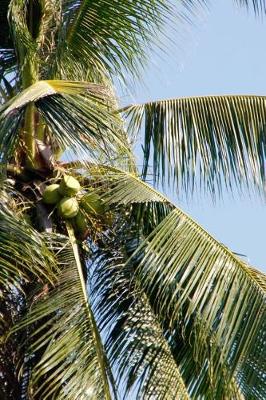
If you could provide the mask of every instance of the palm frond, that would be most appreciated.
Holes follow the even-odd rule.
[[[240,189],[244,186],[252,187],[265,192],[265,156],[266,144],[265,140],[266,112],[266,97],[260,96],[212,96],[202,97],[184,98],[154,102],[127,107],[124,111],[126,116],[129,120],[131,130],[139,132],[143,125],[144,133],[144,165],[143,172],[144,178],[149,172],[150,165],[156,182],[173,179],[177,186],[188,191],[194,189],[195,181],[212,193],[219,192],[224,184],[229,190],[236,186]]]
[[[123,2],[115,0],[64,0],[63,7],[64,23],[67,27],[65,35],[60,41],[66,45],[61,50],[61,64],[71,64],[74,70],[83,69],[101,71],[105,74],[118,74],[124,78],[126,72],[138,74],[139,67],[143,66],[148,58],[149,50],[154,47],[160,48],[165,37],[164,28],[182,23],[182,21],[191,22],[191,14],[195,14],[198,8],[208,5],[208,0],[198,0],[188,1],[184,0],[177,2],[157,0],[153,1],[136,1],[124,0]],[[265,0],[237,0],[237,4],[253,9],[257,15],[265,13]]]
[[[0,93],[0,104],[5,102],[6,98],[3,94],[3,89],[5,93],[6,92],[7,86],[12,87],[14,86],[14,81],[16,83],[18,70],[17,69],[17,61],[15,53],[12,49],[0,49],[0,79],[1,89],[2,89]],[[11,79],[9,78],[12,77]]]
[[[61,149],[68,149],[72,150],[74,154],[86,153],[93,154],[93,152],[102,151],[106,153],[119,149],[126,154],[130,153],[124,132],[121,129],[121,120],[113,114],[108,104],[108,93],[104,87],[94,84],[79,82],[57,81],[39,81],[31,86],[2,106],[0,110],[1,140],[2,152],[5,156],[11,154],[19,139],[18,130],[20,123],[23,118],[26,106],[33,102],[43,117],[45,123],[53,134],[54,138],[59,144]]]
[[[43,235],[32,228],[26,219],[23,210],[28,204],[23,202],[22,198],[16,197],[13,189],[10,196],[7,189],[1,187],[0,200],[1,200],[0,215],[0,330],[0,356],[1,372],[0,376],[1,398],[6,399],[11,397],[16,398],[22,398],[21,386],[19,382],[19,364],[24,357],[23,352],[25,348],[23,344],[26,334],[17,334],[9,338],[7,335],[13,324],[19,320],[21,316],[25,312],[26,300],[26,291],[33,287],[33,281],[38,282],[38,285],[46,286],[48,283],[52,286],[56,284],[58,268],[54,255],[50,250]]]
[[[142,246],[144,254],[139,267],[139,279],[148,292],[150,296],[155,296],[154,305],[160,315],[169,315],[169,323],[173,328],[181,317],[190,333],[194,331],[201,343],[197,343],[196,356],[210,357],[210,363],[209,367],[216,379],[221,372],[220,366],[226,363],[229,373],[227,379],[234,373],[244,391],[249,390],[260,393],[258,398],[263,399],[266,390],[265,381],[261,382],[265,354],[261,353],[261,343],[265,334],[265,279],[263,284],[246,264],[214,240],[179,210],[175,210],[161,223],[146,241]],[[254,357],[257,366],[253,370],[252,377],[241,375],[241,371]],[[209,355],[206,349],[206,344],[210,344]]]
[[[99,96],[103,99],[103,97],[108,95],[107,91],[102,86],[95,84],[87,82],[62,81],[58,80],[49,80],[47,81],[39,81],[35,83],[20,93],[16,95],[13,99],[6,103],[2,109],[4,117],[11,113],[20,109],[24,107],[28,104],[32,102],[36,102],[41,99],[45,97],[57,94],[74,95],[88,93],[92,95]]]
[[[99,325],[102,330],[102,334],[106,341],[106,348],[119,387],[125,398],[166,399],[190,399],[178,368],[173,358],[167,342],[163,336],[163,332],[144,294],[139,291],[134,282],[134,269],[125,267],[125,261],[127,257],[125,250],[129,239],[127,230],[116,229],[113,234],[104,239],[104,247],[98,248],[91,260],[90,270],[93,269],[90,280],[92,288],[95,313],[99,320]]]
[[[44,298],[31,304],[27,317],[14,326],[13,333],[21,330],[26,327],[31,330],[31,344],[30,351],[35,357],[38,362],[33,368],[31,377],[30,390],[40,399],[85,399],[90,398],[111,400],[112,387],[112,377],[90,305],[84,276],[85,272],[81,263],[78,247],[75,238],[71,233],[72,229],[69,225],[70,241],[65,236],[55,235],[47,235],[47,240],[56,257],[61,269],[58,279],[58,284],[54,289],[50,289]],[[116,399],[115,387],[113,393]]]
[[[19,288],[22,281],[26,282],[30,280],[33,274],[39,279],[46,282],[48,281],[52,283],[56,281],[56,265],[55,260],[45,243],[41,234],[36,231],[21,217],[17,216],[6,208],[2,206],[0,210],[0,262],[1,266],[0,273],[0,283],[1,287],[9,290],[13,287]]]
[[[217,396],[222,389],[235,390],[234,378],[243,393],[250,393],[260,399],[264,398],[266,389],[263,377],[263,370],[265,354],[262,350],[265,332],[266,276],[250,267],[227,248],[213,238],[201,227],[180,209],[175,207],[160,223],[145,240],[143,238],[133,257],[138,260],[137,277],[142,288],[145,292],[161,322],[166,324],[169,340],[175,342],[174,338],[177,331],[184,336],[184,340],[192,346],[191,354],[179,355],[179,360],[184,371],[187,371],[186,363],[191,359],[205,366],[200,375],[196,376],[190,372],[190,391],[196,397],[202,394],[200,380],[206,381],[206,375],[210,374],[210,379],[216,387],[211,388]],[[129,204],[136,202],[136,192],[140,191],[143,196],[140,201],[144,201],[143,183],[137,177],[124,172],[124,180],[128,179],[128,184],[124,186],[124,193],[120,191],[120,178],[117,182],[118,191],[116,201]],[[151,194],[147,196],[147,202],[157,200],[151,187]],[[115,195],[115,182],[109,192]],[[147,191],[148,185],[144,184]]]
[[[79,65],[91,69],[101,71],[105,74],[116,73],[123,75],[122,70],[136,73],[138,69],[138,64],[143,64],[146,57],[146,51],[150,46],[156,34],[157,38],[164,21],[171,19],[173,12],[170,2],[159,0],[150,2],[146,0],[133,2],[128,0],[124,1],[96,0],[68,0],[64,2],[64,14],[67,26],[66,39],[66,46],[62,56],[66,57],[66,63],[71,61]]]
[[[155,202],[161,203],[165,203],[169,204],[169,200],[166,199],[161,193],[154,189],[143,181],[138,179],[138,186],[136,183],[137,176],[132,173],[126,172],[125,171],[113,168],[104,167],[102,168],[106,173],[102,175],[102,179],[98,177],[99,182],[102,184],[106,183],[107,189],[102,198],[109,204],[122,204],[126,205],[136,203],[151,203]],[[95,167],[93,171],[95,177]]]

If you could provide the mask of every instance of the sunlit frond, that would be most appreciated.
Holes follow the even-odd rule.
[[[125,267],[127,240],[131,239],[129,231],[117,229],[113,235],[104,239],[104,248],[96,251],[91,261],[91,284],[93,292],[95,313],[98,317],[103,336],[106,341],[107,352],[117,381],[125,399],[129,398],[162,399],[190,399],[177,365],[174,360],[167,342],[164,337],[162,329],[155,316],[144,294],[137,289],[134,280],[134,268]]]
[[[176,182],[177,186],[188,191],[193,190],[195,183],[199,183],[207,190],[213,193],[221,191],[223,184],[231,190],[233,186],[240,188],[246,186],[265,191],[265,165],[266,143],[265,139],[266,113],[266,98],[262,96],[212,96],[202,97],[184,98],[154,102],[126,107],[125,112],[130,124],[130,130],[139,131],[143,126],[144,132],[144,166],[143,173],[145,177],[151,167],[156,182],[163,181],[167,179]]]
[[[214,240],[195,223],[179,210],[175,210],[161,223],[141,247],[144,253],[143,258],[139,267],[140,280],[150,295],[155,294],[154,305],[160,315],[169,315],[169,323],[173,330],[180,320],[184,322],[184,330],[189,326],[189,334],[196,333],[198,341],[196,353],[197,357],[210,357],[208,370],[213,373],[213,378],[217,379],[221,373],[220,366],[227,363],[227,381],[233,372],[239,379],[239,384],[248,390],[260,390],[259,398],[263,399],[265,392],[265,383],[260,382],[263,371],[263,361],[265,354],[261,352],[261,343],[265,330],[265,291],[257,277],[247,265]],[[252,377],[241,376],[241,370],[250,358],[255,358],[257,363],[253,371]],[[209,343],[209,351],[203,348]]]
[[[64,13],[66,22],[68,26],[66,34],[66,47],[62,54],[63,60],[66,56],[66,62],[71,63],[76,63],[78,68],[81,66],[101,71],[106,74],[118,73],[123,76],[123,70],[137,73],[138,66],[144,63],[147,56],[146,50],[151,47],[155,35],[158,43],[158,37],[164,21],[171,19],[174,12],[171,3],[160,0],[152,1],[137,1],[133,2],[128,0],[124,1],[96,0],[68,0],[64,1],[65,11]]]
[[[28,88],[4,105],[0,110],[1,139],[1,145],[4,156],[11,154],[19,139],[18,130],[19,126],[24,114],[25,108],[28,104],[33,102],[43,117],[45,123],[56,141],[61,146],[62,150],[69,149],[75,154],[96,152],[101,150],[107,154],[118,149],[125,154],[129,152],[124,132],[121,131],[121,121],[112,112],[109,108],[108,101],[108,91],[103,87],[95,84],[79,82],[57,81],[39,81]]]
[[[184,340],[192,346],[191,350],[184,348],[184,356],[178,355],[180,364],[187,363],[190,357],[202,365],[206,364],[206,368],[198,378],[190,374],[190,391],[195,396],[202,395],[200,381],[207,374],[217,387],[211,388],[218,396],[216,390],[235,390],[234,384],[230,389],[234,378],[243,393],[251,393],[260,399],[264,398],[266,388],[263,376],[263,368],[265,355],[262,346],[265,330],[266,296],[265,287],[266,279],[264,275],[251,268],[227,248],[213,238],[202,228],[179,208],[175,208],[160,223],[146,239],[141,241],[140,245],[133,258],[139,259],[136,276],[149,298],[157,315],[166,327],[169,337],[175,347],[176,332],[181,329],[180,334],[184,336]],[[125,204],[125,198],[129,205],[136,202],[135,192],[143,188],[143,183],[131,174],[127,178],[128,184],[124,186],[124,193],[120,192],[120,178],[117,182],[118,191],[116,201]],[[151,187],[151,195],[147,195],[147,203],[154,197],[154,189]],[[115,194],[115,182],[109,192]],[[128,174],[124,173],[124,181]],[[182,366],[186,371],[186,364]]]

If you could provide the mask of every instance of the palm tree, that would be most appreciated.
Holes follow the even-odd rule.
[[[204,188],[215,195],[225,188],[253,189],[265,196],[266,120],[266,98],[261,96],[235,96],[174,99],[130,106],[120,110],[114,90],[115,77],[126,80],[129,73],[136,78],[151,46],[167,20],[176,13],[182,18],[203,1],[183,1],[186,13],[171,1],[157,0],[2,0],[0,11],[0,87],[1,95],[0,124],[1,183],[0,229],[0,399],[13,399],[266,399],[265,361],[265,275],[250,266],[213,237],[155,188],[165,182],[173,183],[178,190],[193,191],[197,183],[196,174]],[[139,174],[132,151],[133,139],[142,128],[144,137],[143,170]],[[257,14],[265,12],[265,0],[239,1],[239,5],[251,6]],[[151,173],[154,185],[148,185]]]

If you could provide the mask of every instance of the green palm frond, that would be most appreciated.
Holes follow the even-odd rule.
[[[158,39],[158,34],[168,17],[171,19],[173,12],[171,3],[160,0],[152,1],[137,1],[133,2],[129,0],[122,1],[112,0],[74,0],[68,1],[64,1],[65,10],[64,14],[67,25],[68,25],[65,40],[66,45],[62,53],[63,61],[64,57],[67,63],[77,64],[76,68],[86,68],[98,70],[108,75],[114,73],[123,74],[123,70],[135,73],[137,72],[139,64],[143,64],[147,55],[146,50],[150,47],[154,37],[156,34]]]
[[[229,390],[234,378],[243,393],[250,393],[260,399],[264,398],[266,388],[263,376],[263,368],[265,355],[262,348],[265,333],[266,293],[265,289],[266,279],[263,274],[250,267],[227,248],[213,238],[201,227],[180,209],[175,207],[166,217],[139,246],[134,255],[139,263],[136,276],[152,304],[157,315],[166,326],[170,341],[174,339],[175,333],[183,326],[180,335],[184,335],[184,340],[194,346],[191,350],[193,357],[186,354],[179,359],[181,364],[189,361],[191,357],[201,365],[205,362],[208,367],[202,371],[203,377],[190,378],[192,394],[196,396],[201,395],[200,379],[205,379],[204,374],[210,374],[210,379],[219,386],[212,390],[221,390],[221,385]],[[135,177],[124,172],[124,182],[127,174],[128,185],[124,185],[124,193],[120,191],[120,178],[117,182],[118,191],[117,202],[125,205],[125,198],[129,205],[136,201],[135,191],[141,191],[144,195],[143,184],[147,191],[149,186]],[[147,196],[147,202],[157,200],[152,187],[151,194]],[[115,194],[115,182],[109,192]]]
[[[99,85],[87,82],[62,81],[58,80],[49,80],[47,81],[39,81],[35,83],[17,95],[8,102],[2,107],[3,113],[3,117],[5,117],[10,113],[17,111],[24,107],[28,104],[32,102],[36,102],[41,99],[49,96],[58,94],[73,95],[88,93],[95,96],[101,96],[103,100],[103,98],[109,94],[105,91],[103,87]]]
[[[103,198],[109,205],[117,203],[126,205],[134,203],[150,203],[154,202],[163,203],[170,203],[161,193],[154,189],[143,181],[138,180],[138,185],[136,185],[136,176],[132,173],[126,172],[122,170],[116,169],[111,169],[107,167],[102,167],[105,173],[99,181],[103,184],[105,181],[108,189],[104,194]],[[95,175],[95,169],[94,171],[94,177]]]
[[[169,1],[156,0],[152,2],[142,1],[132,2],[128,0],[123,2],[115,1],[68,0],[30,1],[26,3],[20,0],[3,0],[0,17],[1,34],[0,39],[0,60],[1,58],[1,49],[15,50],[22,70],[28,67],[25,57],[39,63],[41,78],[45,79],[54,76],[53,72],[56,68],[56,76],[65,79],[83,79],[87,75],[93,77],[99,82],[102,75],[108,75],[114,73],[120,73],[123,77],[126,70],[137,74],[139,65],[144,65],[148,50],[154,45],[160,45],[158,31],[161,36],[166,22],[169,26],[169,20],[174,24],[173,15],[177,15],[176,22],[180,24],[180,18],[189,21],[191,13],[195,13],[198,6],[206,5],[208,2],[204,0],[184,1],[173,3]],[[250,1],[246,0],[236,0],[238,4],[253,9],[257,15],[265,13],[265,0]],[[10,28],[8,22],[8,9],[9,16]]]
[[[96,251],[91,262],[93,270],[91,279],[95,312],[99,320],[99,324],[102,329],[102,334],[106,341],[107,352],[117,380],[125,399],[129,398],[162,399],[190,399],[181,375],[165,339],[161,328],[144,294],[137,289],[134,280],[134,269],[125,267],[126,254],[122,249],[126,244],[128,233],[122,229],[123,233],[116,229],[112,238],[109,234],[108,239],[104,239],[104,248]]]
[[[15,52],[8,21],[8,8],[11,0],[2,0],[0,10],[0,27],[1,25],[0,34],[0,85],[2,79],[6,74],[11,73],[15,74],[17,65],[17,58]],[[1,92],[0,97],[1,99]],[[0,103],[1,105],[1,100]]]
[[[185,327],[189,327],[189,335],[193,334],[197,335],[197,345],[196,356],[209,358],[209,373],[213,373],[213,378],[217,379],[221,373],[221,366],[227,365],[227,377],[225,381],[230,382],[230,374],[235,375],[244,391],[259,392],[259,398],[263,399],[265,394],[265,381],[262,382],[263,367],[265,355],[261,350],[261,344],[265,330],[265,281],[262,287],[261,282],[248,266],[220,244],[216,242],[194,222],[190,220],[179,210],[175,210],[161,223],[141,247],[144,253],[138,270],[141,283],[150,296],[155,295],[154,306],[160,315],[169,315],[169,325],[173,330],[180,320],[184,322]],[[242,367],[245,371],[250,359],[256,361],[252,376],[243,374]]]
[[[68,26],[65,38],[67,51],[61,52],[67,63],[71,63],[75,69],[84,68],[97,70],[109,74],[119,74],[125,76],[124,72],[128,71],[134,74],[138,73],[138,67],[144,65],[148,55],[148,50],[152,47],[160,47],[165,26],[179,24],[182,19],[189,21],[191,14],[200,6],[204,6],[209,2],[205,0],[199,0],[175,2],[158,0],[152,1],[143,0],[133,2],[129,0],[120,1],[116,0],[65,0],[63,4],[65,21]],[[265,13],[265,0],[237,0],[238,4],[253,9],[257,15]]]
[[[266,143],[265,139],[266,113],[266,97],[260,96],[211,96],[209,97],[200,97],[184,98],[160,101],[127,107],[124,111],[130,123],[130,129],[136,132],[143,126],[144,132],[144,177],[149,173],[149,163],[153,172],[156,182],[173,179],[179,187],[188,191],[194,189],[195,181],[213,193],[221,190],[223,184],[231,190],[235,186],[240,189],[244,186],[253,187],[265,192],[265,157]]]
[[[20,288],[21,283],[30,281],[32,275],[45,282],[48,281],[52,283],[56,281],[56,273],[57,269],[54,257],[46,245],[42,235],[33,229],[30,224],[25,221],[23,217],[17,216],[6,208],[2,206],[0,210],[0,263],[1,267],[0,272],[0,286],[10,291],[12,287]],[[10,199],[9,204],[10,207]]]
[[[0,201],[1,199],[0,216],[0,325],[0,356],[1,372],[0,376],[1,398],[6,399],[12,396],[15,398],[21,398],[21,393],[18,381],[19,366],[24,357],[23,352],[25,348],[23,343],[27,333],[6,337],[13,324],[18,321],[21,316],[25,311],[27,290],[34,287],[33,283],[34,281],[43,286],[49,283],[52,287],[57,280],[58,267],[54,255],[50,250],[43,235],[32,228],[29,222],[26,221],[24,213],[17,211],[14,202],[14,189],[11,197],[6,189],[1,188]],[[22,201],[24,199],[16,199]]]
[[[26,318],[13,328],[13,334],[27,327],[31,332],[31,351],[38,362],[32,369],[30,389],[38,399],[75,399],[80,400],[90,398],[111,400],[111,391],[116,399],[115,387],[111,387],[113,381],[108,364],[90,305],[84,276],[85,271],[80,258],[78,246],[72,232],[72,228],[70,224],[68,230],[70,237],[69,242],[65,236],[55,235],[46,237],[48,242],[56,257],[61,269],[58,279],[58,284],[54,289],[50,289],[44,298],[32,304]]]
[[[42,116],[46,125],[62,149],[68,149],[72,150],[74,154],[85,153],[93,154],[93,153],[101,150],[105,152],[114,151],[118,148],[123,152],[129,153],[128,146],[125,136],[121,129],[121,120],[115,116],[109,108],[108,101],[108,92],[101,86],[94,84],[78,82],[58,81],[39,81],[31,86],[2,106],[0,110],[1,140],[1,150],[6,157],[12,153],[19,139],[19,128],[24,116],[26,106],[33,103]]]

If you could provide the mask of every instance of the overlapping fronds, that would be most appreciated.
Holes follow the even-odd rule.
[[[83,64],[91,69],[102,70],[106,73],[117,73],[125,77],[124,70],[136,74],[139,66],[144,64],[148,55],[148,50],[152,47],[160,47],[165,26],[180,24],[180,20],[184,19],[188,22],[192,13],[200,6],[206,6],[208,0],[183,0],[179,2],[157,0],[153,1],[107,0],[64,0],[64,14],[67,26],[66,35],[67,52],[63,51],[63,56],[67,56],[68,63],[75,64],[77,69]],[[254,10],[256,14],[265,14],[265,0],[236,0],[237,4]]]
[[[139,267],[140,280],[150,296],[155,295],[154,306],[160,315],[168,315],[169,321],[169,330],[174,329],[180,319],[184,324],[184,330],[189,326],[189,333],[193,332],[197,337],[196,357],[209,359],[208,373],[212,374],[213,380],[219,380],[219,376],[226,376],[225,382],[229,383],[231,374],[235,374],[244,391],[257,391],[257,398],[263,399],[265,395],[265,382],[262,377],[265,354],[262,350],[261,343],[265,334],[265,316],[266,310],[265,279],[263,286],[255,273],[243,262],[214,240],[195,223],[187,218],[180,210],[175,210],[161,223],[141,247],[144,253],[143,258]],[[252,373],[247,375],[241,374],[242,367],[246,370],[249,359],[256,360]]]
[[[91,283],[93,292],[95,312],[98,317],[103,336],[106,341],[107,352],[117,381],[125,399],[129,398],[162,399],[190,399],[178,368],[173,358],[169,347],[163,335],[163,331],[154,314],[144,294],[136,288],[133,277],[134,269],[125,267],[127,239],[128,232],[122,229],[121,233],[117,230],[114,234],[116,238],[114,243],[114,237],[105,238],[105,248],[97,250],[92,260],[91,268],[93,268]]]
[[[251,268],[227,248],[213,238],[202,228],[179,208],[175,208],[166,217],[140,245],[134,256],[139,262],[136,276],[152,304],[157,315],[166,327],[170,342],[178,330],[184,337],[184,341],[192,346],[186,355],[178,356],[183,371],[187,371],[187,363],[191,358],[204,367],[199,375],[190,372],[189,389],[193,396],[200,396],[207,387],[200,384],[201,379],[206,382],[207,374],[214,386],[209,389],[218,396],[221,390],[227,393],[235,389],[234,379],[244,394],[250,393],[260,399],[265,397],[265,381],[263,373],[265,353],[262,349],[265,338],[266,293],[265,289],[266,279],[264,275]],[[131,174],[127,177],[129,184],[124,186],[124,193],[120,193],[121,199],[115,199],[125,205],[125,197],[128,204],[136,202],[135,191],[143,187],[143,183]],[[118,181],[118,194],[120,190],[120,182]],[[111,190],[115,194],[115,184]],[[148,195],[146,201],[151,201]],[[152,187],[151,194],[155,193]],[[186,346],[182,351],[186,352]]]
[[[164,21],[171,19],[173,14],[173,10],[170,2],[166,2],[161,0],[151,1],[144,0],[140,1],[97,0],[65,0],[64,5],[66,22],[68,25],[66,35],[66,49],[62,55],[67,57],[68,62],[76,63],[77,66],[81,65],[101,71],[106,74],[115,73],[123,74],[122,69],[135,73],[138,71],[138,64],[142,64],[147,56],[147,48],[150,48],[154,36],[157,35],[157,40]]]
[[[245,186],[256,188],[265,192],[266,108],[266,98],[262,96],[211,96],[203,97],[184,98],[153,102],[140,105],[134,105],[124,109],[130,124],[130,129],[136,132],[143,126],[144,132],[144,177],[149,171],[149,162],[153,171],[155,181],[158,182],[167,179],[175,181],[179,187],[188,191],[193,189],[196,181],[213,193],[219,192],[224,184],[230,189],[236,186],[240,189]]]
[[[56,283],[57,279],[58,267],[54,256],[47,244],[43,235],[34,229],[32,227],[29,221],[25,219],[25,214],[29,205],[26,200],[5,182],[1,182],[0,203],[0,280],[0,356],[1,372],[0,376],[1,398],[5,399],[12,398],[21,398],[21,389],[18,382],[19,368],[19,364],[24,357],[23,352],[24,347],[23,343],[25,337],[22,335],[15,335],[11,338],[7,338],[7,334],[14,322],[18,320],[25,310],[26,298],[25,289],[31,287],[33,281],[38,282],[38,285],[44,285],[48,283],[52,286]]]
[[[55,254],[61,269],[57,285],[54,289],[50,289],[41,300],[33,302],[27,316],[19,325],[14,327],[13,333],[26,327],[31,331],[31,351],[39,361],[32,371],[30,387],[35,399],[66,399],[77,400],[90,398],[111,400],[111,387],[108,379],[112,380],[111,374],[94,318],[90,306],[86,288],[83,269],[79,257],[77,243],[72,235],[70,242],[63,236],[57,235],[46,238]]]
[[[93,153],[101,150],[107,153],[119,149],[126,153],[128,150],[125,136],[121,129],[121,121],[109,110],[107,93],[103,87],[89,83],[61,81],[39,81],[28,88],[8,102],[0,109],[1,141],[1,149],[5,157],[11,154],[19,139],[19,127],[25,111],[25,107],[30,103],[34,103],[37,109],[43,117],[45,123],[55,141],[59,143],[62,149],[70,148],[74,154],[85,153]]]
[[[180,18],[189,21],[191,14],[195,13],[198,7],[208,4],[207,0],[199,0],[175,2],[158,0],[154,1],[112,1],[103,0],[99,1],[83,0],[63,0],[35,1],[25,2],[21,0],[2,0],[0,19],[1,32],[0,39],[0,59],[1,57],[1,49],[15,49],[22,69],[26,66],[24,56],[35,57],[41,65],[40,73],[43,79],[54,77],[54,73],[64,79],[84,79],[86,75],[93,77],[99,82],[101,80],[100,76],[118,73],[125,78],[125,71],[129,71],[136,75],[139,66],[144,64],[151,47],[160,47],[162,36],[162,32],[167,24],[180,24]],[[256,14],[265,14],[265,0],[234,0],[237,4],[253,9]],[[10,29],[7,18],[8,8],[9,7]]]
[[[1,206],[0,213],[0,263],[1,267],[0,272],[0,285],[7,290],[14,288],[20,288],[21,283],[29,281],[33,275],[43,281],[56,282],[56,263],[52,253],[49,250],[41,234],[34,230],[29,223],[26,222],[23,217],[18,218],[15,214],[8,210],[6,207]],[[3,205],[3,197],[1,201]]]

